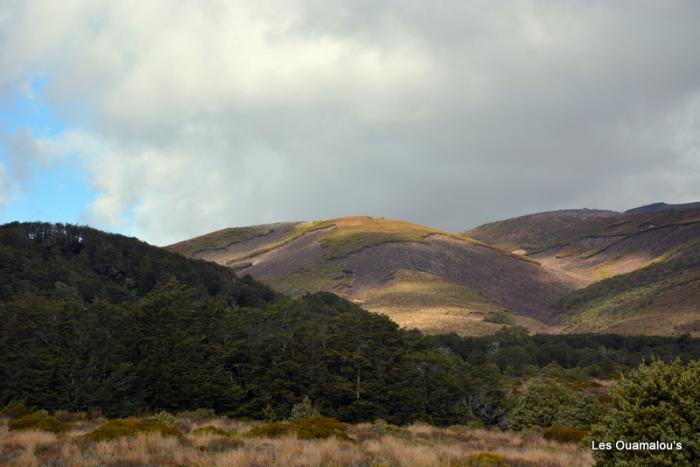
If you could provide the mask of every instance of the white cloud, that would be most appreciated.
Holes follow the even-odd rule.
[[[576,206],[623,208],[645,201],[700,199],[700,173],[687,171],[698,159],[669,121],[687,120],[688,107],[700,90],[700,62],[691,59],[700,41],[700,6],[695,2],[563,2],[505,1],[404,2],[397,0],[135,1],[112,2],[33,0],[0,4],[0,91],[16,89],[30,76],[49,75],[45,96],[62,117],[80,123],[52,141],[40,142],[45,154],[78,153],[98,194],[85,218],[98,226],[128,230],[152,242],[165,243],[224,226],[361,213],[398,217],[457,230],[485,221],[531,210]]]
[[[0,214],[4,210],[11,196],[11,186],[9,177],[4,167],[0,164]]]

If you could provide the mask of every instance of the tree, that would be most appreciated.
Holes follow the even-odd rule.
[[[519,430],[533,426],[547,427],[552,425],[558,418],[563,407],[574,405],[574,399],[570,392],[562,386],[552,381],[543,380],[532,383],[517,404],[511,413],[508,420],[509,429]]]
[[[700,361],[691,362],[684,367],[678,359],[671,363],[655,360],[650,365],[642,365],[618,382],[611,390],[612,410],[600,425],[595,426],[591,436],[594,442],[612,442],[612,449],[594,451],[595,458],[600,466],[655,466],[664,465],[683,466],[698,465],[700,461],[700,369]],[[670,450],[641,449],[637,450],[619,449],[615,443],[619,441],[625,442],[651,443],[660,442],[672,444]],[[683,449],[678,449],[676,443],[681,443]]]

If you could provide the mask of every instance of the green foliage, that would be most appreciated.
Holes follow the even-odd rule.
[[[13,399],[5,405],[5,407],[0,411],[0,415],[11,418],[17,418],[22,417],[31,413],[32,409],[27,406],[24,400],[18,399]]]
[[[313,416],[297,421],[294,425],[294,429],[297,435],[301,439],[325,439],[330,437],[334,437],[345,440],[351,440],[347,433],[347,425],[331,418],[319,416]]]
[[[503,456],[487,452],[483,452],[475,454],[468,457],[462,465],[465,467],[506,467],[509,465],[506,458]]]
[[[157,422],[170,426],[174,426],[176,421],[176,417],[170,413],[166,411],[161,411],[156,414],[150,417],[149,418]]]
[[[8,426],[9,430],[20,431],[35,430],[40,431],[44,431],[57,434],[63,433],[69,430],[68,425],[49,415],[43,411],[38,411],[31,414],[8,421]]]
[[[506,325],[515,325],[516,322],[513,315],[504,310],[497,310],[489,313],[485,316],[484,321],[487,322]]]
[[[656,360],[647,365],[643,365],[618,381],[609,393],[612,399],[612,411],[603,419],[602,423],[594,427],[591,437],[594,441],[614,443],[618,440],[630,442],[651,442],[682,443],[682,449],[662,450],[598,450],[593,453],[599,466],[623,466],[696,465],[700,463],[700,385],[700,361],[694,361],[685,366],[678,360],[668,363]]]
[[[543,437],[546,439],[564,443],[579,443],[587,436],[588,432],[583,430],[579,430],[574,428],[570,428],[559,425],[554,425],[544,430]]]
[[[591,395],[587,395],[582,398],[578,399],[572,404],[564,405],[560,408],[556,417],[555,423],[560,426],[572,429],[589,430],[591,426],[599,422],[605,414],[606,409],[597,397]]]
[[[165,436],[171,436],[179,439],[183,439],[181,432],[172,426],[157,421],[152,419],[117,419],[110,420],[100,426],[91,432],[84,435],[85,439],[96,442],[101,441],[108,441],[124,437],[129,437],[134,436],[140,432],[158,432]]]
[[[301,402],[296,404],[292,407],[291,413],[289,418],[291,422],[296,422],[303,419],[311,417],[315,417],[320,415],[319,411],[314,407],[310,400],[308,396],[305,396]]]
[[[247,437],[270,438],[276,438],[293,434],[302,439],[325,439],[333,436],[345,440],[351,440],[347,434],[347,425],[332,418],[319,416],[312,416],[312,417],[301,419],[293,423],[285,422],[274,422],[261,425],[250,430],[246,435]]]
[[[519,401],[508,417],[508,425],[512,430],[520,430],[534,426],[546,427],[550,426],[558,419],[561,407],[573,404],[574,400],[572,394],[562,386],[552,381],[538,381],[533,383],[528,387],[526,392]]]

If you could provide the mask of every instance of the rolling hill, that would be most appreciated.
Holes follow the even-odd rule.
[[[563,297],[557,305],[556,319],[567,332],[612,332],[628,334],[652,334],[675,335],[686,333],[697,335],[700,331],[700,247],[700,209],[697,203],[678,205],[657,203],[620,213],[609,211],[571,210],[540,213],[487,224],[464,233],[478,239],[516,252],[539,262],[546,268],[567,275],[577,282],[582,289]]]
[[[215,262],[232,268],[240,275],[249,274],[282,292],[294,295],[318,291],[330,291],[345,297],[369,310],[386,314],[402,326],[415,327],[428,332],[455,331],[462,334],[476,335],[492,333],[501,328],[504,322],[517,322],[534,330],[541,330],[553,317],[554,305],[561,296],[575,288],[575,281],[566,274],[546,269],[535,260],[508,252],[463,235],[454,234],[407,222],[368,217],[347,217],[313,222],[280,223],[241,228],[226,229],[172,245],[168,249],[186,256]]]

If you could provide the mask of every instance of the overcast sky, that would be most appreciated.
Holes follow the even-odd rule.
[[[696,0],[565,1],[267,0],[241,1],[219,0],[0,0],[0,222],[29,219],[79,222],[165,244],[224,227],[361,214],[399,218],[459,232],[487,221],[538,211],[574,207],[624,209],[656,201],[681,202],[700,200],[700,3]]]

